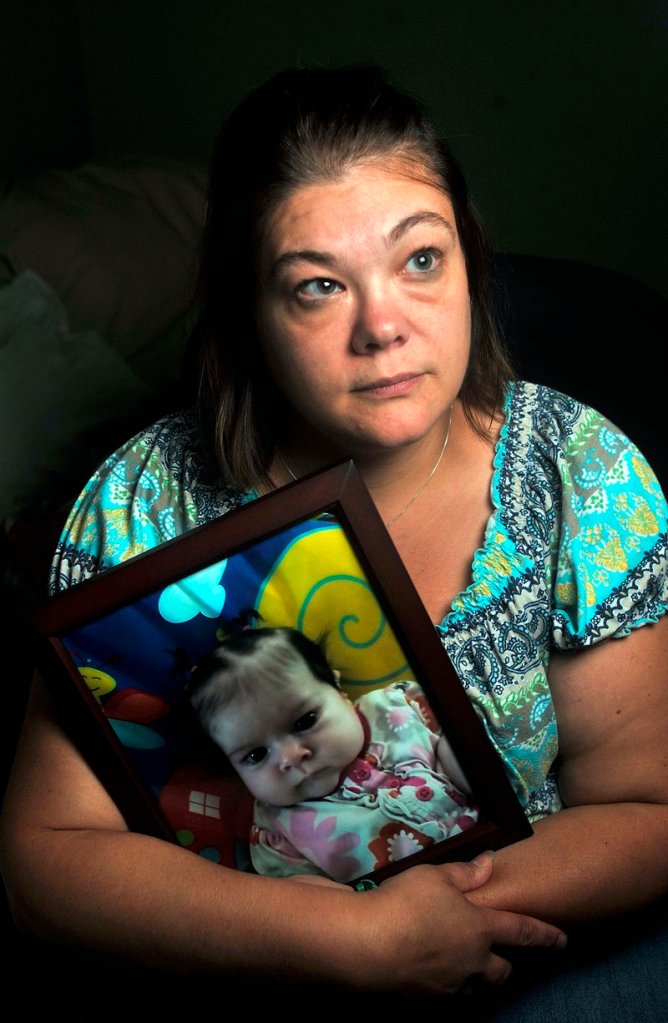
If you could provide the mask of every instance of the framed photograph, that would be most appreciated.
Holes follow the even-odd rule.
[[[435,629],[353,462],[345,461],[292,483],[49,599],[27,619],[39,669],[56,700],[71,735],[124,814],[130,828],[180,844],[194,853],[233,868],[261,873],[321,873],[356,886],[380,880],[416,863],[465,859],[527,837],[533,833],[497,755],[461,685]],[[213,652],[225,647],[245,619],[255,628],[290,629],[315,643],[339,679],[339,692],[323,694],[353,706],[364,739],[349,765],[343,765],[332,792],[278,808],[253,796],[222,751],[216,760],[194,723],[191,689],[193,677]],[[286,691],[278,682],[262,708],[281,714]],[[299,719],[298,731],[315,763],[322,754],[310,748],[311,719]],[[231,728],[240,707],[232,698],[222,721]],[[255,765],[267,752],[260,743],[246,758]]]

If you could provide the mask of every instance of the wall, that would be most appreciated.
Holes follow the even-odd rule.
[[[634,276],[668,296],[663,239],[668,223],[668,6],[665,0],[590,0],[560,3],[477,0],[457,4],[434,0],[408,6],[404,0],[283,0],[249,0],[235,6],[214,0],[162,0],[158,16],[153,0],[116,0],[112,5],[79,0],[79,18],[95,152],[105,154],[126,150],[208,156],[219,120],[245,92],[276,70],[289,65],[375,60],[388,66],[401,84],[423,98],[457,152],[499,250],[564,257],[599,264]]]
[[[90,145],[87,101],[79,48],[76,0],[0,0],[0,180],[10,181],[14,174],[28,174],[47,166],[74,164],[86,158]]]

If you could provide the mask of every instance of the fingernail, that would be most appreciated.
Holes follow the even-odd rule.
[[[494,857],[496,851],[492,850],[487,850],[483,853],[479,854],[480,855],[471,861],[477,865],[482,865],[484,861],[483,862],[483,857]]]

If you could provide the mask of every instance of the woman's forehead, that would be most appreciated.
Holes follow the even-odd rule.
[[[402,163],[386,167],[376,163],[355,165],[343,174],[333,179],[305,185],[295,190],[276,206],[268,218],[263,247],[265,257],[271,259],[284,258],[285,253],[305,251],[310,247],[320,251],[323,245],[335,244],[346,230],[363,236],[366,231],[375,237],[380,233],[392,241],[392,232],[408,218],[440,220],[456,234],[454,211],[449,197],[432,177],[418,176],[411,164]]]

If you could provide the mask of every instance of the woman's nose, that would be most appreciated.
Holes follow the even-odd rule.
[[[389,285],[378,285],[360,297],[356,320],[353,328],[352,341],[353,350],[360,354],[364,354],[374,349],[382,349],[396,343],[404,343],[409,339],[410,329],[408,321],[401,308],[399,298]]]
[[[297,739],[285,740],[281,747],[280,756],[280,767],[282,771],[287,771],[303,762],[311,757],[311,752],[305,744]]]

